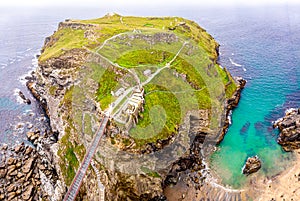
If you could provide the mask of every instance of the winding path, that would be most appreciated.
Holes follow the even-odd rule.
[[[98,147],[98,145],[104,133],[107,123],[108,123],[109,115],[106,115],[102,120],[99,127],[97,131],[83,160],[74,178],[72,183],[69,188],[63,200],[66,201],[71,201],[75,200],[76,196],[78,193],[84,177],[90,164],[95,153]]]
[[[102,120],[98,129],[82,162],[64,198],[63,201],[74,201],[80,189],[80,187],[83,181],[83,179],[86,174],[87,170],[98,147],[98,145],[105,131],[106,126],[108,122],[110,111],[108,111],[108,113]],[[101,46],[97,48],[96,52],[91,51],[87,48],[84,48],[88,51],[98,55],[107,61],[112,65],[122,69],[124,69],[125,68],[111,61],[102,55],[97,52],[104,47],[108,41],[113,39],[125,33],[121,33],[114,36],[106,40]],[[147,79],[142,85],[144,85],[148,83],[158,74],[163,70],[163,69],[171,67],[170,66],[174,61],[187,43],[188,42],[184,42],[184,43],[172,60],[169,62],[162,68],[158,70]],[[127,89],[123,96],[121,97],[111,105],[110,110],[112,111],[114,107],[116,107],[124,97],[125,96],[130,93],[133,89],[133,87]],[[127,69],[130,73],[134,75],[134,76],[136,80],[137,78],[139,86],[141,84],[139,79],[135,72],[132,71]]]

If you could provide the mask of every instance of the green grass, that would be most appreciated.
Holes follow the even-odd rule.
[[[160,173],[155,172],[148,168],[144,166],[142,166],[141,169],[144,173],[151,177],[157,178],[161,178],[162,177],[158,174]]]
[[[94,34],[95,41],[84,37],[85,30],[79,29],[63,28],[57,31],[52,37],[52,41],[57,41],[45,47],[39,59],[41,63],[51,58],[59,56],[73,49],[86,47],[101,54],[113,62],[135,71],[142,82],[148,79],[142,72],[150,68],[153,73],[170,61],[182,46],[185,41],[189,42],[171,65],[171,69],[165,69],[149,83],[145,87],[145,109],[136,127],[130,130],[130,135],[135,141],[138,147],[142,146],[147,143],[167,138],[176,132],[188,110],[209,109],[220,106],[225,97],[230,97],[236,89],[236,85],[226,69],[221,69],[216,63],[217,56],[216,49],[218,45],[214,39],[203,29],[193,21],[177,17],[122,17],[122,23],[119,14],[91,20],[77,20],[73,22],[96,25],[91,30]],[[84,75],[79,86],[74,86],[68,89],[61,103],[69,115],[63,118],[70,124],[76,124],[68,129],[68,137],[73,137],[82,131],[81,121],[82,113],[81,109],[85,103],[87,93],[98,101],[102,110],[106,109],[115,99],[110,93],[122,87],[119,80],[122,79],[131,86],[137,85],[132,77],[127,71],[111,67],[107,68],[106,64],[94,63],[85,63],[86,69],[82,70]],[[62,168],[68,181],[73,177],[78,161],[76,157],[82,154],[83,148],[73,142],[63,139],[62,144],[61,157],[65,157]],[[151,38],[156,38],[158,33],[176,35],[176,40],[172,42],[158,41],[154,44]],[[84,116],[85,125],[84,132],[91,133],[91,117]],[[95,94],[90,94],[88,80],[93,79],[98,88]],[[106,39],[123,32],[122,37],[107,41],[105,47],[98,49]],[[50,94],[55,95],[56,88],[52,86],[49,90]],[[186,81],[180,77],[175,77],[177,73],[186,75]],[[132,39],[135,34],[142,36],[147,36],[147,40],[140,37]],[[122,142],[127,146],[130,140]],[[178,25],[183,21],[185,25]],[[168,30],[169,26],[175,30]],[[86,92],[84,96],[82,92]]]
[[[73,100],[73,92],[74,86],[70,87],[69,89],[67,89],[65,94],[60,104],[61,105],[65,105],[63,106],[67,109],[66,110],[70,111],[72,110]]]
[[[85,154],[85,149],[84,145],[72,144],[70,140],[69,140],[71,129],[70,127],[67,127],[65,131],[66,133],[59,142],[60,144],[60,148],[58,151],[58,155],[61,159],[59,163],[62,173],[65,179],[66,185],[70,185],[73,179],[76,174],[76,170],[78,169],[80,162],[83,158]]]
[[[207,109],[211,109],[212,100],[205,84],[199,81],[195,83],[201,86],[197,90],[193,84],[187,83],[183,79],[174,77],[175,69],[167,69],[162,70],[160,74],[144,87],[145,91],[145,103],[144,112],[140,114],[142,117],[139,121],[136,127],[130,130],[130,136],[135,139],[135,141],[138,147],[142,146],[146,143],[150,142],[154,142],[159,139],[165,139],[174,133],[177,133],[176,129],[182,124],[183,118],[187,112],[192,110]],[[191,70],[192,73],[193,68],[190,68],[177,65],[187,71]]]
[[[117,85],[118,85],[118,80],[117,80],[119,77],[113,70],[107,69],[101,77],[99,81],[99,87],[97,93],[97,99],[100,103],[100,106],[102,110],[108,108],[109,104],[113,102],[114,98],[111,94],[112,93],[110,92],[115,90]]]
[[[162,34],[160,33],[171,34],[165,31],[155,30],[143,30],[142,33],[138,33],[128,32],[120,37],[107,41],[106,45],[97,51],[110,60],[115,62],[122,66],[127,67],[134,67],[140,65],[152,64],[161,65],[172,59],[172,56],[176,54],[183,44],[182,40],[175,41],[167,43],[158,41],[156,34]],[[151,40],[156,38],[156,43],[150,43],[144,39],[139,38],[130,38],[135,35],[141,36],[142,35],[147,36],[147,40]]]
[[[148,77],[144,75],[144,71],[149,69],[149,71],[150,69],[152,74],[157,71],[160,67],[158,66],[141,66],[133,68],[137,74],[137,75],[141,81],[142,82],[146,81],[148,78]]]
[[[115,62],[124,67],[130,68],[138,66],[146,66],[150,65],[151,66],[155,65],[158,66],[162,66],[172,59],[175,56],[169,52],[167,52],[159,50],[151,49],[147,50],[143,49],[144,50],[135,50],[124,54],[116,60],[117,61]]]
[[[53,85],[53,86],[50,87],[49,90],[50,95],[54,96],[56,92],[57,88],[57,87]]]
[[[59,30],[51,37],[55,38],[56,42],[51,46],[46,48],[39,58],[39,61],[44,61],[50,58],[55,57],[56,57],[69,50],[77,48],[82,48],[83,46],[88,44],[88,40],[84,38],[84,33],[85,31],[80,29],[76,30],[68,28],[63,29]]]
[[[172,67],[170,67],[174,69],[179,73],[186,75],[186,78],[193,88],[198,89],[205,87],[205,83],[203,80],[202,76],[197,69],[185,60],[179,57],[177,57],[177,58],[172,65]]]
[[[164,93],[156,92],[145,96],[145,101],[146,103],[144,112],[141,114],[143,117],[138,123],[136,127],[130,130],[130,136],[134,138],[137,146],[141,146],[149,142],[154,142],[159,139],[164,139],[170,136],[171,134],[176,132],[176,128],[180,124],[181,118],[181,111],[179,103],[176,97],[171,93]],[[146,93],[148,93],[152,90],[168,90],[159,86],[149,85],[151,86],[145,87]]]
[[[149,23],[144,24],[145,27],[154,27],[154,25]]]

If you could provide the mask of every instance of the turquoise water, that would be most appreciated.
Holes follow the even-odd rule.
[[[252,10],[248,9],[234,10],[227,15],[223,20],[229,19],[221,28],[210,28],[217,33],[217,40],[225,42],[223,49],[221,47],[221,56],[220,63],[228,67],[233,74],[245,77],[249,81],[242,93],[242,97],[238,106],[233,112],[232,119],[232,123],[224,139],[210,159],[211,168],[221,177],[223,184],[238,188],[247,182],[247,177],[241,174],[241,170],[248,156],[258,155],[262,161],[262,168],[259,173],[267,176],[271,176],[281,171],[288,166],[287,160],[291,160],[291,155],[282,151],[281,147],[277,143],[278,130],[272,129],[272,122],[281,117],[288,107],[300,107],[300,56],[299,52],[300,36],[300,18],[296,8],[279,7],[277,8]],[[226,32],[222,36],[221,29],[226,27]]]

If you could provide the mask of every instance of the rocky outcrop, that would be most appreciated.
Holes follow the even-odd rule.
[[[0,148],[1,152],[0,157],[1,161],[0,170],[0,200],[25,200],[23,201],[32,200],[54,200],[49,196],[48,192],[43,189],[43,182],[41,179],[41,174],[45,174],[47,178],[49,178],[53,184],[57,183],[57,175],[51,164],[46,157],[41,155],[39,151],[34,147],[22,143],[10,148],[6,145],[2,145]],[[45,167],[41,169],[40,166]]]
[[[228,99],[227,99],[225,107],[225,113],[223,116],[223,128],[221,133],[219,136],[217,143],[219,143],[223,140],[226,133],[231,122],[230,121],[230,116],[233,109],[238,106],[239,101],[241,96],[242,90],[243,90],[245,86],[247,81],[245,80],[241,77],[236,77],[235,80],[237,84],[237,88],[232,97]]]
[[[287,110],[284,117],[278,120],[274,123],[274,127],[278,127],[280,131],[280,133],[277,141],[282,147],[285,151],[291,151],[295,149],[299,149],[300,147],[300,108],[298,109],[293,109]]]
[[[19,95],[22,99],[24,103],[31,104],[31,100],[28,98],[26,98],[22,91],[19,91],[18,93]]]
[[[66,22],[60,22],[59,25],[59,29],[67,28],[76,29],[82,29],[93,28],[97,26],[93,24],[82,23],[73,21],[69,19],[68,19],[66,20],[64,21]]]
[[[252,157],[248,157],[248,158],[242,170],[243,174],[247,175],[257,172],[261,167],[261,160],[257,157],[259,156],[254,156]]]

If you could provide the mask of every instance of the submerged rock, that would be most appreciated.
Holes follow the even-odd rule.
[[[257,157],[259,156],[256,156],[252,157],[248,157],[248,158],[242,170],[243,174],[244,174],[248,175],[256,172],[261,168],[261,160]]]
[[[300,148],[300,108],[298,109],[293,109],[287,110],[284,117],[276,121],[273,126],[279,128],[280,132],[280,134],[277,141],[282,147],[285,151],[292,151],[292,150]]]

